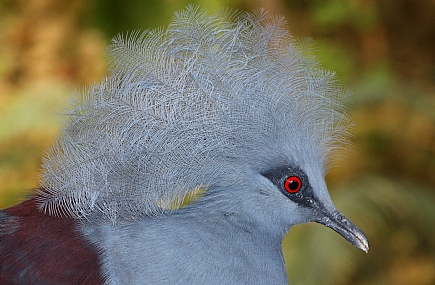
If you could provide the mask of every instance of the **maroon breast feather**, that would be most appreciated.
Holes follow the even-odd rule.
[[[83,238],[77,230],[77,221],[71,218],[52,217],[41,212],[37,209],[35,197],[16,206],[0,211],[0,285],[17,284],[103,284],[104,280],[101,275],[100,264],[96,247]]]

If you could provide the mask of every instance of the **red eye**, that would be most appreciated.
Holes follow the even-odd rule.
[[[295,176],[290,176],[292,177],[287,178],[284,184],[284,189],[285,187],[286,191],[292,194],[296,193],[301,189],[302,185],[301,179]]]

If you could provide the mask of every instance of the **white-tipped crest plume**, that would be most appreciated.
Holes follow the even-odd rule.
[[[110,49],[112,61],[110,74],[102,82],[91,87],[72,103],[72,110],[57,142],[48,152],[43,164],[40,207],[53,215],[64,215],[80,218],[97,211],[110,220],[131,220],[144,215],[157,215],[174,200],[179,201],[190,191],[200,186],[229,185],[235,184],[234,173],[257,171],[273,166],[285,156],[300,160],[308,155],[322,167],[326,167],[332,152],[344,144],[349,123],[339,101],[345,94],[335,81],[333,73],[323,70],[314,58],[306,55],[306,50],[291,37],[285,26],[284,19],[271,16],[262,9],[253,14],[221,12],[212,16],[193,5],[175,15],[167,30],[160,29],[115,38]]]

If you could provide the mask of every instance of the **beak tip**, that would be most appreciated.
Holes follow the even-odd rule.
[[[368,239],[364,233],[358,228],[354,225],[349,222],[348,221],[347,228],[348,232],[342,233],[344,232],[341,232],[342,236],[353,245],[359,249],[360,249],[366,253],[368,253],[370,247]]]
[[[361,244],[361,243],[357,245],[353,245],[355,246],[359,249],[365,252],[366,253],[368,253],[369,249],[369,245],[367,244]]]
[[[355,244],[354,245],[358,248],[362,250],[366,253],[368,253],[370,247],[369,244],[367,237],[361,232],[361,235],[357,235],[356,238]]]
[[[338,212],[335,212],[331,214],[324,214],[323,218],[316,221],[334,230],[345,238],[349,242],[356,247],[367,253],[368,253],[369,249],[369,242],[366,236],[358,227],[348,220],[345,216]]]

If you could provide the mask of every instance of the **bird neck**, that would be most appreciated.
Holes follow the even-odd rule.
[[[120,223],[115,226],[108,222],[101,224],[84,224],[82,230],[93,244],[99,245],[104,257],[102,263],[104,274],[115,283],[140,284],[141,280],[160,280],[162,272],[166,272],[171,268],[177,268],[183,275],[165,276],[165,284],[203,284],[206,279],[208,284],[247,284],[276,284],[286,284],[287,278],[281,249],[282,235],[264,226],[259,220],[252,219],[246,215],[244,209],[245,205],[233,206],[238,204],[234,200],[230,203],[221,194],[209,193],[207,195],[185,207],[165,214],[161,216],[145,218],[134,222]],[[216,280],[211,280],[206,278],[212,271],[216,276]],[[127,266],[120,267],[119,263]]]

